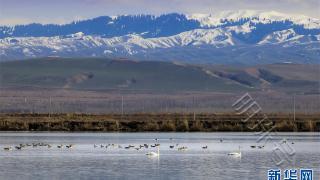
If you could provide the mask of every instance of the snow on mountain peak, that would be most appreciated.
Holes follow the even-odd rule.
[[[246,19],[249,18],[251,22],[258,23],[270,23],[276,21],[282,21],[289,20],[297,24],[303,25],[305,28],[309,29],[320,28],[320,20],[315,18],[307,17],[309,16],[290,14],[286,14],[275,11],[265,11],[245,10],[240,10],[236,11],[223,11],[218,13],[210,14],[193,14],[187,15],[187,18],[190,19],[196,20],[200,22],[201,26],[206,27],[213,27],[221,25],[223,25],[225,20],[234,22],[242,19]]]
[[[271,34],[267,36],[261,41],[258,44],[276,43],[281,43],[286,41],[293,37],[297,36],[296,32],[292,29],[288,29],[286,30],[278,31],[274,32]]]
[[[76,32],[78,33],[71,34],[70,37],[77,38],[81,38],[86,35],[82,32]]]
[[[302,58],[295,55],[294,50],[303,51],[305,57],[318,60],[318,56],[320,44],[320,20],[305,16],[289,15],[273,11],[267,12],[246,10],[248,11],[228,11],[212,14],[194,14],[190,15],[176,14],[170,14],[158,16],[145,15],[127,16],[99,17],[90,20],[80,21],[76,25],[72,23],[63,26],[49,25],[45,26],[34,24],[12,27],[0,26],[0,59],[8,60],[21,58],[53,56],[69,57],[90,56],[110,56],[114,57],[133,56],[141,58],[152,56],[156,59],[160,58],[169,59],[179,57],[189,59],[196,57],[210,59],[212,55],[228,53],[233,54],[232,58],[244,55],[249,58],[255,59],[255,53],[243,53],[243,47],[249,52],[253,49],[263,52],[262,56],[266,55],[265,51],[271,52],[270,57],[278,58],[277,54],[273,55],[274,48],[278,48],[279,54],[293,53],[293,57]]]

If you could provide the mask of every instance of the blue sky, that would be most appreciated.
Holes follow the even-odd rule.
[[[273,10],[286,13],[303,14],[313,17],[320,18],[320,0],[0,0],[0,24],[25,24],[33,22],[48,23],[67,23],[73,20],[85,19],[103,15],[136,14],[157,14],[173,12],[190,13],[210,13],[225,10],[254,9],[252,10]]]

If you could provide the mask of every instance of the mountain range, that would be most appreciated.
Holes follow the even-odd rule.
[[[103,16],[91,19],[78,21],[63,25],[51,24],[33,24],[10,26],[0,26],[0,61],[4,61],[45,57],[94,57],[125,58],[136,60],[176,61],[181,62],[207,64],[258,64],[281,63],[320,63],[320,20],[302,15],[293,15],[270,11],[272,12],[250,11],[243,11],[225,12],[210,14],[181,14],[173,13],[156,16],[152,15],[137,15]]]

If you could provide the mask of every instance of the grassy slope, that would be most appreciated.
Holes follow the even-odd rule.
[[[164,91],[179,90],[231,91],[247,90],[247,88],[231,81],[212,76],[204,72],[202,69],[195,66],[187,66],[177,65],[173,63],[157,62],[143,62],[125,61],[105,59],[61,59],[48,58],[44,59],[28,60],[22,61],[6,62],[0,63],[1,87],[18,86],[39,86],[44,87],[67,88],[94,89],[110,89],[114,88],[133,89],[162,90]]]
[[[292,92],[301,93],[319,93],[320,84],[320,65],[314,64],[313,65],[307,64],[270,64],[268,65],[260,65],[251,67],[243,66],[212,66],[208,67],[211,71],[223,77],[240,83],[244,83],[257,89],[272,89],[278,91]]]
[[[281,64],[261,65],[251,67],[237,66],[228,66],[210,65],[204,66],[186,65],[182,65],[166,62],[150,62],[145,61],[139,62],[124,60],[98,59],[91,58],[75,59],[47,58],[40,59],[6,62],[0,63],[1,87],[20,86],[38,86],[48,88],[64,88],[87,89],[99,90],[102,89],[129,89],[140,90],[163,91],[218,91],[229,92],[248,91],[264,89],[271,89],[289,92],[310,93],[319,93],[320,65]]]

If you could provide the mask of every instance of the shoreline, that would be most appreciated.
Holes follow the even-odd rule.
[[[296,114],[296,119],[294,122],[292,114],[258,114],[246,121],[244,121],[247,117],[243,115],[239,115],[232,113],[201,113],[197,114],[189,113],[148,113],[126,114],[39,114],[14,114],[0,114],[0,132],[18,131],[25,132],[252,132],[267,131],[271,130],[279,132],[320,132],[320,114]],[[264,117],[268,117],[267,120],[261,121]]]

